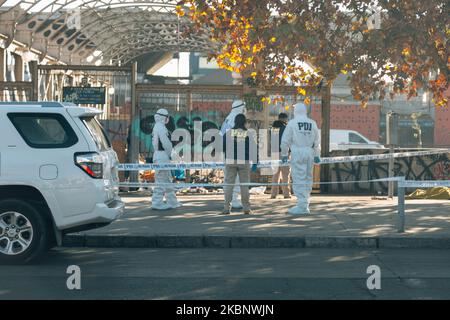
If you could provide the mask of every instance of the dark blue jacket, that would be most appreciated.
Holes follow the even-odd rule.
[[[254,130],[234,129],[229,129],[223,137],[223,146],[224,158],[226,162],[230,163],[230,162],[241,163],[249,163],[251,162],[256,163],[258,160],[258,149],[256,139],[256,134]],[[232,147],[227,148],[231,142]]]

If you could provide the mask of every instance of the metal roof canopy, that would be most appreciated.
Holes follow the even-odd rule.
[[[206,36],[190,34],[187,38],[180,35],[190,23],[186,17],[179,18],[175,12],[177,1],[171,0],[156,0],[150,1],[136,0],[0,0],[0,32],[8,37],[8,41],[16,40],[64,62],[72,64],[105,65],[123,65],[146,53],[167,52],[204,52],[213,49]]]

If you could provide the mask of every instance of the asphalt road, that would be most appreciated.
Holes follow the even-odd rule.
[[[0,266],[0,299],[212,299],[450,299],[450,250],[380,250],[302,249],[121,249],[65,248],[52,250],[40,264],[21,266]],[[69,265],[78,265],[81,271],[81,290],[69,290],[65,284],[69,276],[66,272]],[[379,266],[381,273],[381,289],[368,290],[367,285],[367,268],[371,265]]]

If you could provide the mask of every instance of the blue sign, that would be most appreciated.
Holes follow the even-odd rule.
[[[63,102],[71,102],[77,104],[105,104],[105,87],[63,87]]]

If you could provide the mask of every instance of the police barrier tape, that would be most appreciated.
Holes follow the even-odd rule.
[[[392,177],[390,178],[384,178],[369,180],[348,181],[334,182],[325,182],[303,183],[241,183],[225,184],[227,183],[219,183],[215,184],[211,183],[139,183],[127,182],[119,183],[120,187],[154,187],[158,186],[163,187],[172,187],[177,189],[194,188],[215,188],[229,186],[246,186],[250,187],[265,186],[282,186],[299,185],[309,187],[313,185],[344,184],[362,183],[398,181],[404,178],[402,177]]]
[[[450,187],[450,181],[448,180],[419,181],[409,180],[399,180],[399,184],[398,186],[402,188],[424,188],[443,187]]]
[[[117,168],[120,171],[130,171],[153,170],[180,170],[189,169],[193,170],[216,169],[224,169],[226,163],[212,162],[198,162],[196,163],[164,163],[156,164],[152,163],[146,164],[139,164],[131,163],[119,164]],[[432,155],[439,154],[450,153],[450,149],[431,149],[433,150],[419,151],[380,154],[345,156],[322,158],[320,164],[327,164],[351,162],[361,161],[384,160],[395,158],[419,156]],[[258,163],[258,168],[270,168],[280,166],[289,166],[291,163],[283,163],[279,160],[272,161],[262,161]]]

